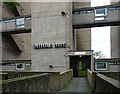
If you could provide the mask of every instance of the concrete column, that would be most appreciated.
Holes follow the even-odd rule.
[[[32,70],[35,71],[64,71],[68,69],[69,67],[69,59],[67,56],[67,52],[68,50],[72,50],[73,47],[72,42],[72,4],[70,3],[60,3],[62,2],[56,3],[52,3],[46,2],[48,3],[35,2],[37,3],[31,3],[32,5],[31,4],[32,10],[31,8],[32,14]],[[53,47],[51,48],[38,49],[34,49],[34,45],[37,44],[52,44]],[[57,44],[56,43],[60,44],[62,43],[66,43],[67,47],[65,48],[56,48],[55,49],[54,44]],[[64,13],[62,16],[61,11],[63,11],[65,12],[65,16]],[[50,65],[54,66],[50,68]]]
[[[111,57],[114,58],[120,58],[120,42],[119,44],[120,40],[120,36],[119,29],[120,31],[120,26],[111,26]]]
[[[111,26],[111,31],[110,29],[111,37],[111,58],[120,58],[120,36],[119,29],[120,31],[120,26]],[[110,3],[113,4],[117,4],[118,2],[117,1],[115,2],[114,0],[110,0]],[[118,15],[119,17],[117,18],[120,18],[120,12]]]

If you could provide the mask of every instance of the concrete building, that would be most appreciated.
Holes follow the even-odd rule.
[[[0,40],[2,40],[1,44],[2,48],[2,59],[1,59],[3,63],[2,66],[3,64],[2,69],[5,70],[3,69],[8,70],[16,70],[16,63],[20,63],[21,60],[23,61],[21,63],[27,61],[31,61],[31,34],[29,33],[15,34],[11,34],[7,33],[9,34],[2,34],[2,36]],[[23,2],[25,3],[20,2],[20,7],[16,6],[18,7],[16,7],[18,11],[17,11],[20,17],[21,16],[26,15],[30,15],[31,13],[31,8],[30,6],[31,4],[27,2],[28,3]],[[0,6],[2,10],[1,9],[2,17],[1,15],[2,19],[7,18],[12,18],[12,17],[14,18],[15,17],[15,13],[10,9],[9,9],[8,5],[7,5],[3,3],[1,3]],[[2,24],[1,28],[3,26]],[[24,13],[23,11],[24,8]],[[3,31],[3,28],[2,29]]]
[[[90,2],[83,3],[81,2],[73,2],[75,3],[69,2],[67,3],[63,2],[59,3],[47,2],[49,3],[34,2],[30,3],[26,2],[22,2],[19,4],[21,5],[16,7],[16,11],[14,16],[13,14],[14,14],[8,7],[8,6],[3,3],[0,7],[3,9],[2,12],[2,19],[1,23],[3,28],[1,30],[5,29],[3,33],[2,34],[2,44],[1,48],[2,52],[2,60],[3,70],[18,70],[24,71],[22,70],[41,71],[49,71],[54,72],[52,71],[62,72],[72,68],[74,76],[77,77],[81,75],[86,75],[86,70],[89,69],[93,71],[97,69],[95,69],[97,65],[98,64],[95,65],[93,56],[93,52],[91,49],[91,28],[94,27],[105,26],[118,25],[119,17],[119,12],[118,14],[119,8],[118,10],[119,6],[114,6],[116,7],[116,11],[109,11],[113,6],[104,6],[91,8],[90,6]],[[118,58],[116,53],[118,53],[119,46],[115,47],[114,45],[118,45],[120,44],[115,44],[113,43],[118,43],[116,40],[119,40],[119,37],[115,40],[116,37],[114,38],[115,35],[119,36],[119,34],[114,32],[114,31],[119,28],[115,27],[111,29],[111,35],[112,55],[116,58]],[[100,17],[94,16],[98,13],[102,13],[100,11],[101,8],[105,15],[101,16],[99,16],[104,18],[105,19],[101,21],[95,20],[99,18]],[[15,32],[9,30],[12,30],[9,28],[12,24],[16,24],[14,25],[13,25]],[[106,63],[101,65],[105,66],[105,70],[107,71],[106,67],[107,67],[108,63],[107,65]],[[15,15],[20,15],[16,18]],[[13,22],[9,22],[14,20],[12,19],[16,20],[12,23]],[[107,16],[106,14],[105,12],[107,12]],[[7,28],[3,27],[7,26]],[[8,15],[5,14],[8,13]],[[19,28],[16,27],[18,26]]]

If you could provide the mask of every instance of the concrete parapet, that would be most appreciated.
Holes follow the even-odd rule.
[[[16,78],[15,79],[3,80],[1,84],[2,84],[2,92],[48,92],[49,90],[49,75],[46,73],[42,74],[32,76],[28,76]]]
[[[61,89],[65,88],[64,87],[68,82],[69,81],[73,78],[73,70],[71,68],[70,70],[60,73],[60,81]]]
[[[59,91],[62,90],[64,86],[73,78],[73,70],[71,69],[71,70],[67,70],[68,71],[62,72],[61,74],[60,72],[21,72],[19,71],[19,72],[16,72],[14,71],[12,72],[12,71],[8,72],[7,71],[6,72],[5,71],[2,73],[3,74],[2,77],[3,79],[2,80],[3,80],[3,83],[2,84],[3,84],[3,90],[4,92],[10,92],[11,90],[12,92],[20,92],[18,88],[18,91],[13,89],[14,89],[9,87],[9,82],[11,82],[12,81],[12,83],[10,83],[11,86],[13,82],[13,86],[15,82],[14,81],[16,81],[17,80],[16,84],[17,83],[17,85],[18,85],[18,83],[20,83],[21,82],[21,78],[23,80],[23,83],[25,85],[19,84],[22,85],[23,88],[25,86],[25,88],[29,90],[30,87],[29,86],[32,86],[32,84],[35,84],[36,87],[32,87],[35,88],[36,91],[33,91],[33,92],[42,92],[36,89],[37,88],[39,87],[39,85],[38,86],[36,86],[36,83],[38,83],[39,81],[41,81],[42,77],[44,78],[44,76],[42,76],[41,78],[39,77],[40,75],[44,75],[45,74],[48,75],[47,78],[45,78],[45,80],[46,82],[45,83],[43,83],[43,85],[40,86],[43,87],[43,90],[42,91],[45,91],[46,90],[46,92],[50,90],[50,91]],[[28,82],[30,78],[30,82],[27,83],[26,79],[28,78]],[[36,83],[34,81],[32,81],[33,78],[35,80],[36,79],[37,80]],[[27,92],[27,91],[20,89],[22,92]],[[27,88],[26,85],[28,85],[28,83],[31,83],[31,84],[29,84],[29,86]],[[45,87],[47,87],[48,89],[46,89],[44,90]],[[6,84],[4,85],[4,82],[6,82]],[[17,86],[19,88],[20,86]],[[40,80],[38,81],[38,79]],[[8,88],[8,90],[6,88]],[[45,84],[45,87],[44,87]],[[17,79],[15,80],[15,79]],[[35,77],[35,78],[34,77]],[[37,77],[37,78],[36,77]],[[25,81],[24,80],[25,80]],[[47,81],[46,81],[47,80]],[[37,82],[38,81],[38,82]],[[48,90],[49,89],[49,90]],[[14,91],[13,91],[14,90]],[[31,92],[31,91],[30,92]]]
[[[120,93],[120,82],[118,79],[114,80],[116,79],[112,79],[114,78],[112,77],[114,73],[112,71],[110,76],[110,71],[109,73],[103,72],[101,73],[103,74],[100,74],[101,72],[98,73],[98,72],[87,70],[87,76],[90,87],[92,92],[102,93],[106,94],[107,92],[107,94],[113,92],[117,93],[115,94]],[[110,77],[107,77],[108,75]],[[114,77],[116,74],[115,72],[115,74]],[[105,75],[103,75],[104,73]],[[107,76],[105,76],[106,74]]]
[[[91,71],[88,69],[87,72],[87,76],[90,87],[92,92],[95,92],[95,77],[96,73]]]
[[[117,94],[120,93],[120,81],[118,81],[114,79],[108,77],[102,74],[100,74],[98,73],[96,77],[96,92],[104,92],[109,93],[113,92]]]

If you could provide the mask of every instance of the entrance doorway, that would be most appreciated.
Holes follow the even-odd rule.
[[[91,56],[90,55],[86,55],[84,56],[70,56],[70,69],[73,69],[73,77],[87,77],[87,69],[90,69],[91,63]]]

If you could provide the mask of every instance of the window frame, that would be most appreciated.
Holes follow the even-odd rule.
[[[100,71],[109,69],[107,67],[107,65],[108,67],[107,62],[96,62],[95,65],[95,70],[99,70]],[[99,63],[105,63],[106,64],[106,68],[97,68],[97,64]]]
[[[24,70],[25,68],[25,64],[24,63],[16,63],[16,70]],[[17,68],[17,65],[19,64],[23,64],[23,68]]]
[[[107,8],[101,8],[97,9],[95,9],[95,17],[100,17],[107,16]],[[98,9],[99,11],[99,9],[105,9],[105,13],[106,14],[102,15],[97,16],[96,13]],[[101,12],[101,14],[102,14],[102,13]]]

